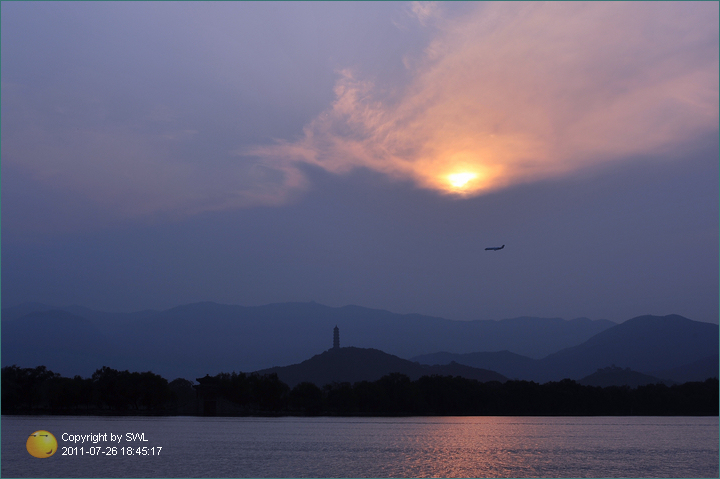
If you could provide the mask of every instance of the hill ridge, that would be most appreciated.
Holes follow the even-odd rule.
[[[709,374],[718,375],[718,325],[694,321],[678,315],[654,316],[645,315],[636,317],[600,332],[581,344],[553,353],[539,360],[516,355],[512,356],[498,352],[480,352],[461,355],[441,354],[415,356],[414,360],[425,362],[454,360],[477,367],[486,367],[512,378],[518,377],[542,382],[559,380],[565,378],[579,379],[592,374],[598,370],[615,364],[620,367],[628,367],[637,372],[670,381],[683,382],[704,379],[712,376],[700,377]],[[664,376],[658,374],[664,370],[674,371]]]
[[[388,374],[395,373],[405,374],[413,381],[423,376],[438,375],[458,375],[483,382],[498,381],[505,382],[507,378],[495,372],[461,365],[445,367],[441,366],[425,366],[398,357],[373,348],[342,347],[329,349],[300,363],[287,366],[275,367],[257,371],[260,374],[277,374],[279,379],[292,388],[301,382],[311,382],[321,387],[327,384],[349,382],[374,381]]]

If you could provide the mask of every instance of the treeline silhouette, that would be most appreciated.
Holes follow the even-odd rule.
[[[542,384],[527,381],[481,382],[460,377],[438,376],[425,376],[415,381],[398,374],[392,374],[373,382],[348,383],[328,385],[321,390],[323,401],[320,409],[329,413],[344,414],[391,415],[431,415],[524,416],[561,415],[575,416],[594,415],[718,415],[718,380],[714,378],[705,381],[668,387],[662,384],[642,386],[635,389],[627,387],[601,387],[583,386],[570,379]],[[308,412],[318,410],[317,398],[311,407]],[[312,385],[301,385],[307,390],[312,390]],[[316,390],[313,397],[319,397]]]
[[[360,416],[445,415],[524,415],[531,416],[554,415],[718,415],[719,384],[717,378],[671,386],[659,384],[635,388],[583,386],[570,379],[542,384],[526,381],[482,382],[455,376],[425,376],[415,381],[400,373],[387,375],[376,381],[328,384],[322,387],[304,381],[291,389],[274,374],[221,373],[211,378],[213,398],[236,405],[237,415],[356,415]],[[2,414],[197,414],[196,392],[190,381],[180,378],[170,382],[156,374],[121,371],[106,367],[96,370],[90,378],[65,378],[43,366],[22,369],[14,365],[2,368]]]
[[[180,378],[171,382],[152,372],[140,372],[119,371],[105,366],[95,371],[90,378],[75,377],[71,378],[64,377],[49,370],[44,366],[33,368],[22,368],[15,365],[2,368],[1,375],[2,401],[2,414],[23,413],[37,413],[70,414],[109,411],[125,411],[137,413],[148,412],[164,412],[174,410],[182,410],[195,395],[191,382]]]

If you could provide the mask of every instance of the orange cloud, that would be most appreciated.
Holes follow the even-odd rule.
[[[449,194],[474,195],[515,184],[564,175],[595,164],[634,155],[658,152],[718,128],[718,3],[629,2],[529,3],[504,2],[478,5],[477,10],[460,18],[436,19],[438,33],[412,71],[413,80],[395,98],[380,97],[381,87],[348,70],[341,70],[335,89],[336,99],[330,108],[306,126],[301,139],[245,149],[240,153],[261,158],[269,166],[292,172],[295,163],[310,163],[337,174],[364,166],[392,177],[413,180],[418,186]],[[422,21],[438,9],[419,11],[415,12]]]
[[[622,160],[630,155],[661,153],[718,129],[718,2],[567,2],[407,3],[404,20],[387,19],[411,38],[431,38],[422,55],[397,55],[407,74],[390,86],[370,80],[375,72],[362,72],[362,65],[339,70],[332,105],[306,125],[300,138],[232,150],[233,133],[219,133],[214,125],[233,122],[233,115],[255,115],[254,109],[220,111],[212,123],[204,119],[214,106],[195,106],[204,95],[175,101],[153,89],[172,83],[181,91],[195,91],[194,82],[175,74],[166,81],[150,82],[140,97],[157,98],[140,109],[128,96],[128,109],[121,108],[98,66],[94,81],[80,67],[55,75],[52,63],[37,82],[8,68],[2,82],[3,117],[2,158],[5,170],[10,167],[54,190],[67,190],[120,217],[184,216],[209,211],[284,204],[309,186],[301,165],[310,164],[341,175],[362,167],[445,194],[467,197],[525,182],[565,175],[593,165]],[[238,98],[223,89],[236,87],[209,69],[198,84],[215,106]],[[144,78],[131,54],[129,63],[118,63],[132,78]],[[236,58],[236,51],[217,50],[219,66]],[[216,64],[189,52],[188,65]],[[284,75],[292,78],[294,65],[289,63]],[[241,88],[250,92],[255,86],[244,84]],[[75,65],[71,59],[56,64]]]

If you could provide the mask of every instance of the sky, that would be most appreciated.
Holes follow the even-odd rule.
[[[461,320],[509,318],[523,316],[625,320],[644,314],[679,314],[694,320],[718,323],[719,283],[718,2],[6,2],[0,4],[2,307],[30,301],[119,312],[169,308],[202,300],[249,306],[295,301],[313,301],[334,307],[354,305]]]

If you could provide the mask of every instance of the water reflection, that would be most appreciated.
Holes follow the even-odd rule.
[[[372,450],[372,456],[384,458],[378,471],[384,477],[694,477],[700,462],[706,461],[705,476],[714,477],[717,470],[717,431],[710,427],[703,430],[709,443],[698,442],[696,418],[433,418],[429,420],[375,420],[377,427],[364,443],[369,451],[356,451],[365,459]],[[352,475],[371,476],[359,465],[355,465]]]
[[[496,417],[411,418],[130,418],[12,417],[4,416],[2,420],[2,477],[718,477],[718,418],[538,418]],[[119,432],[144,432],[151,442],[163,446],[163,455],[153,458],[61,456],[40,460],[31,457],[23,448],[27,433],[42,428],[58,433]]]

